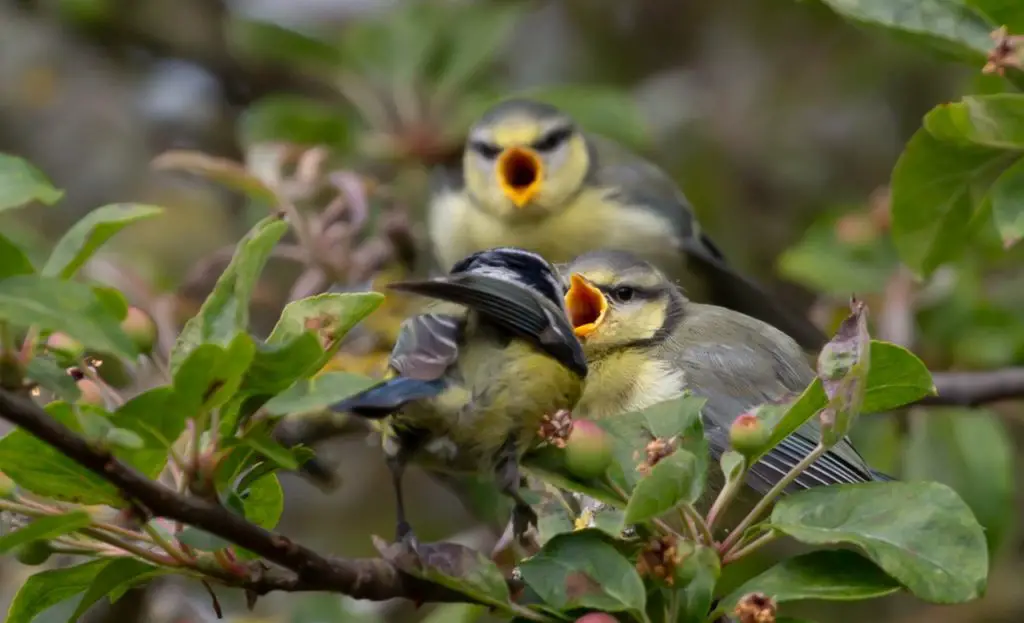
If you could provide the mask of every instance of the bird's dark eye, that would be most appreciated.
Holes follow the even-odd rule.
[[[468,146],[472,150],[486,159],[491,160],[495,159],[500,154],[502,150],[501,148],[493,144],[481,141],[470,141]]]
[[[635,292],[633,288],[626,286],[621,286],[614,289],[612,294],[615,299],[620,302],[629,302],[634,296]]]
[[[532,147],[538,151],[543,152],[550,152],[569,139],[573,132],[572,128],[560,128],[550,132],[545,136],[533,143]]]

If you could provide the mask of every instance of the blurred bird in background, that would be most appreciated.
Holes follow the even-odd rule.
[[[517,246],[536,252],[553,262],[566,262],[585,253],[601,249],[616,249],[634,252],[682,284],[690,297],[709,301],[763,320],[793,337],[803,348],[817,352],[827,339],[811,322],[776,303],[761,287],[734,270],[714,243],[703,232],[688,202],[676,184],[658,167],[603,137],[583,133],[569,116],[549,104],[514,98],[493,107],[471,128],[460,167],[439,170],[428,212],[429,234],[437,261],[444,267],[470,252],[498,246]]]
[[[583,395],[574,411],[575,418],[602,419],[638,410],[682,395],[687,390],[707,400],[701,412],[714,464],[729,447],[729,429],[736,417],[759,405],[781,401],[802,392],[816,377],[803,352],[793,339],[761,321],[723,307],[692,302],[657,268],[629,252],[599,251],[583,255],[562,269],[569,283],[565,299],[570,318],[588,360],[589,371]],[[870,468],[848,439],[843,439],[796,478],[787,491],[826,485],[890,479]],[[763,495],[818,445],[821,427],[814,417],[750,468],[747,485]],[[709,486],[711,496],[718,492]]]
[[[524,534],[537,517],[520,496],[519,460],[535,438],[544,415],[572,408],[580,397],[587,366],[564,307],[562,283],[553,266],[538,255],[518,249],[500,248],[472,254],[457,263],[446,277],[390,284],[390,288],[446,301],[445,305],[405,321],[390,358],[389,378],[331,407],[336,411],[382,421],[379,427],[397,498],[397,539],[415,546],[415,538],[406,518],[401,483],[406,463],[416,462],[430,471],[451,474],[495,473],[501,491],[514,500],[513,525],[516,536]]]

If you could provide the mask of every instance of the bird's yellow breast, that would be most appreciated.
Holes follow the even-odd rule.
[[[531,220],[509,221],[500,219],[471,204],[463,193],[446,194],[435,198],[431,210],[430,237],[434,241],[437,257],[442,266],[449,266],[468,254],[479,250],[501,246],[518,246],[537,253],[554,262],[566,262],[584,253],[603,248],[630,250],[658,265],[663,266],[682,261],[676,235],[670,222],[653,211],[620,205],[610,200],[608,191],[589,187],[580,193],[567,206],[546,216]]]
[[[520,455],[533,443],[543,416],[574,407],[582,392],[582,381],[578,376],[531,344],[518,339],[503,345],[474,340],[460,350],[460,356],[452,375],[451,388],[435,399],[410,405],[394,418],[393,426],[407,426],[428,431],[428,438],[414,459],[428,468],[443,471],[479,471],[492,465],[498,452],[508,439],[513,439]]]
[[[667,362],[649,357],[648,353],[638,350],[625,350],[610,354],[590,363],[588,375],[583,394],[574,411],[574,416],[597,420],[644,409],[655,404],[678,397],[683,391],[685,384],[684,374]]]

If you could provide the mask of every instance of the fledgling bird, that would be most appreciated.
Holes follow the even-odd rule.
[[[736,417],[758,405],[782,400],[803,391],[816,377],[799,346],[789,336],[759,320],[722,307],[692,302],[656,268],[629,252],[601,251],[583,255],[562,269],[569,279],[565,304],[588,361],[589,372],[583,394],[574,411],[576,417],[599,419],[639,410],[681,395],[686,390],[707,400],[701,413],[712,456],[716,461],[729,447],[729,428]],[[842,440],[797,477],[787,490],[791,491],[815,486],[891,479],[871,469],[847,438]],[[747,484],[764,494],[818,445],[821,426],[814,417],[750,468]]]
[[[494,106],[471,128],[459,168],[438,170],[428,212],[429,235],[436,258],[445,267],[460,257],[485,248],[509,245],[531,250],[554,262],[567,262],[585,253],[601,249],[616,249],[634,252],[683,284],[690,297],[709,301],[761,319],[793,336],[804,348],[816,351],[828,340],[811,322],[776,303],[760,286],[737,272],[703,231],[682,191],[661,169],[606,138],[582,132],[568,115],[548,104],[516,98]]]
[[[405,321],[389,360],[390,378],[333,406],[333,410],[381,420],[383,443],[397,498],[397,540],[415,545],[415,539],[406,517],[401,484],[405,465],[411,460],[441,475],[493,472],[502,491],[514,500],[513,523],[516,536],[522,536],[537,517],[519,494],[520,481],[519,460],[535,438],[544,415],[574,407],[581,394],[588,366],[567,317],[560,278],[552,265],[536,254],[513,248],[497,248],[472,254],[456,263],[448,275],[428,280],[393,283],[388,287],[448,302],[448,309],[417,315]]]

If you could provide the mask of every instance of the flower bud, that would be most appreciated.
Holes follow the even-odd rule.
[[[617,623],[618,620],[612,615],[601,612],[590,612],[576,619],[575,623]]]
[[[152,351],[157,338],[157,327],[153,320],[145,311],[133,306],[129,306],[125,318],[121,323],[121,328],[132,340],[140,352],[146,354]]]
[[[105,400],[102,391],[97,383],[87,378],[82,378],[76,382],[81,394],[77,402],[84,404],[90,404],[102,407],[105,406]]]
[[[730,442],[733,449],[745,456],[750,456],[761,450],[770,439],[771,432],[752,411],[740,415],[734,421],[730,429]]]
[[[589,420],[578,419],[573,422],[573,427],[565,446],[565,459],[566,467],[570,473],[579,478],[584,479],[595,478],[605,473],[612,461],[612,445],[608,434],[594,422]]]
[[[46,345],[47,349],[65,358],[70,361],[79,361],[85,352],[85,348],[82,343],[66,334],[57,332],[51,334],[47,340]]]
[[[16,559],[23,564],[33,566],[43,564],[49,559],[53,551],[48,541],[33,541],[22,545],[17,548]]]

